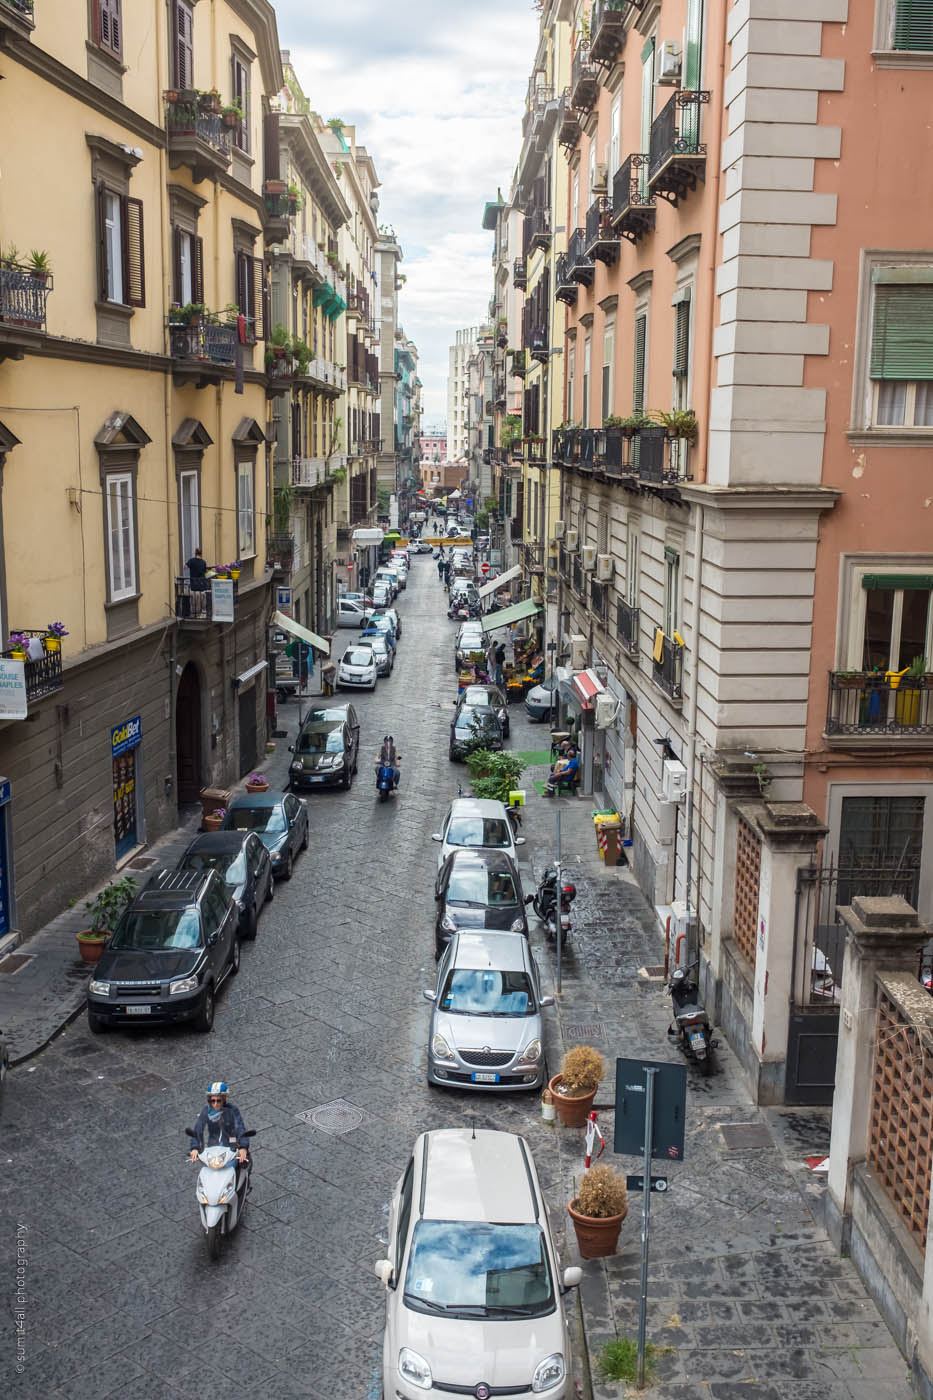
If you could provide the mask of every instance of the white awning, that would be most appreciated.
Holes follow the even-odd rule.
[[[482,620],[484,633],[488,633],[510,625],[535,614],[541,611],[540,605],[532,599],[528,599],[504,609],[485,615]]]
[[[319,651],[329,656],[331,652],[330,643],[313,632],[305,628],[283,613],[276,610],[273,616],[273,624],[280,627]]]
[[[489,596],[501,587],[515,578],[521,576],[522,570],[521,565],[515,565],[504,573],[499,575],[496,579],[484,584],[478,591],[480,599]]]
[[[460,489],[456,489],[449,493],[448,499],[450,500],[459,499],[461,495]]]
[[[267,667],[268,661],[265,658],[233,678],[233,683],[234,687],[238,688],[246,684],[253,679]]]
[[[381,544],[384,538],[383,531],[378,528],[360,528],[353,531],[351,538],[353,543],[357,545],[368,545]]]

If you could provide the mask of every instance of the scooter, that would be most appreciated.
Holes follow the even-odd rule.
[[[202,1164],[196,1191],[202,1225],[206,1233],[208,1254],[213,1261],[220,1256],[222,1236],[232,1234],[243,1214],[250,1189],[250,1162],[243,1168],[237,1166],[237,1153],[226,1144],[205,1147],[197,1156]],[[248,1138],[255,1136],[255,1129],[243,1134]],[[185,1129],[190,1141],[195,1136],[192,1131]]]
[[[376,783],[379,802],[385,802],[393,795],[396,789],[395,780],[395,771],[392,765],[385,764],[377,766]]]
[[[526,903],[531,903],[538,918],[545,926],[547,934],[552,937],[556,937],[557,929],[557,867],[547,867],[535,894],[526,896]],[[570,909],[576,894],[576,887],[570,882],[561,884],[560,909],[560,926],[563,936],[567,937],[571,930]]]
[[[679,1036],[681,1048],[687,1058],[698,1064],[704,1074],[708,1076],[712,1070],[712,1051],[719,1042],[712,1037],[712,1029],[706,1012],[699,1000],[699,990],[697,980],[689,975],[699,966],[697,961],[688,966],[676,968],[671,977],[668,987],[672,1000],[674,1019],[668,1029],[668,1035],[673,1038]]]

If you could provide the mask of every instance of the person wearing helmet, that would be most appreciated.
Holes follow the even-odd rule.
[[[393,769],[393,787],[398,788],[400,778],[399,757],[396,751],[393,735],[384,735],[379,755],[376,765],[376,773],[378,778],[380,767],[389,766]]]
[[[238,1150],[238,1162],[245,1165],[248,1161],[248,1140],[243,1119],[237,1107],[227,1101],[228,1088],[224,1081],[216,1081],[209,1085],[207,1091],[207,1103],[201,1111],[195,1124],[190,1153],[191,1160],[197,1160],[198,1154],[204,1147],[224,1143]]]

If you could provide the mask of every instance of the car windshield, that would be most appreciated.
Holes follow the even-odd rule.
[[[246,864],[244,850],[238,852],[222,851],[195,851],[187,854],[180,868],[198,873],[216,869],[229,887],[237,886],[246,880]]]
[[[338,728],[330,731],[305,731],[299,738],[299,753],[342,753],[344,748],[342,730]]]
[[[286,827],[284,814],[281,808],[273,806],[239,806],[232,809],[229,814],[233,828],[239,830],[250,830],[272,834],[285,831]]]
[[[500,818],[484,818],[477,816],[462,816],[451,820],[446,836],[447,844],[455,846],[500,848],[511,846],[511,836],[505,820]]]
[[[386,653],[388,645],[383,635],[378,633],[365,633],[367,644],[373,653]]]
[[[344,655],[343,660],[344,664],[359,667],[366,667],[371,665],[373,660],[373,654],[371,649],[367,647],[348,650]]]
[[[461,870],[454,868],[449,879],[447,891],[447,902],[487,906],[516,905],[518,901],[512,876],[507,871]]]
[[[419,1219],[413,1232],[404,1295],[406,1304],[415,1310],[469,1317],[501,1318],[542,1315],[553,1310],[554,1297],[543,1234],[539,1224],[500,1224],[470,1221],[440,1221]]]
[[[476,686],[470,685],[464,690],[463,701],[464,708],[471,707],[492,706],[501,702],[497,692],[484,686]]]
[[[196,909],[190,907],[179,910],[131,910],[124,915],[110,943],[111,948],[144,951],[179,949],[192,949],[201,946],[200,920]]]
[[[522,971],[496,971],[489,969],[454,968],[449,972],[439,1003],[441,1009],[452,1014],[491,1016],[531,1016],[536,1010],[533,994],[526,974]]]

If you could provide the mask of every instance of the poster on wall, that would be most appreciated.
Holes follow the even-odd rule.
[[[216,578],[211,581],[212,599],[212,619],[214,623],[234,622],[234,585],[233,580]]]
[[[137,753],[141,740],[141,717],[137,716],[111,731],[115,857],[118,861],[138,844],[137,765]]]
[[[25,662],[6,658],[0,658],[0,720],[27,719],[28,709],[25,676]]]

